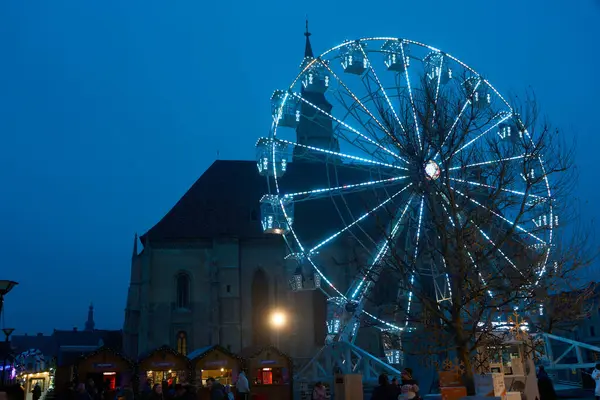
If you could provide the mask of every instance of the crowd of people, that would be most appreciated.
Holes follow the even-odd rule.
[[[418,383],[413,377],[412,369],[406,367],[401,373],[400,379],[394,377],[390,380],[388,375],[384,374],[380,375],[378,381],[379,385],[373,391],[371,400],[420,400]],[[322,382],[317,382],[314,387],[312,396],[312,400],[325,400],[329,399],[326,388]]]
[[[404,368],[401,373],[400,379],[394,377],[390,380],[387,374],[380,375],[378,381],[379,385],[373,391],[371,400],[420,400],[418,382],[414,379],[412,369],[410,368]]]
[[[122,386],[116,390],[111,390],[108,384],[99,388],[91,378],[85,383],[78,383],[75,388],[72,384],[69,384],[67,389],[62,396],[62,400],[195,400],[198,398],[197,393],[197,387],[193,385],[186,385],[178,383],[170,384],[166,381],[159,383],[153,383],[152,380],[147,380],[143,385],[138,396],[135,396],[131,384],[127,382],[123,382]],[[205,380],[205,386],[209,391],[209,400],[249,400],[249,384],[245,373],[241,371],[235,384],[235,390],[229,385],[224,385],[215,379],[210,377]]]
[[[390,380],[389,376],[385,374],[380,375],[378,381],[379,385],[373,390],[371,400],[421,400],[418,382],[413,377],[413,371],[409,368],[405,368],[401,373],[400,379],[394,377]],[[75,389],[70,385],[63,400],[136,400],[131,384],[125,383],[116,391],[116,395],[106,387],[99,389],[91,378],[85,383],[79,383]],[[167,381],[154,384],[148,379],[138,396],[139,400],[197,400],[196,386],[190,385],[175,384],[169,385]],[[235,385],[235,393],[230,385],[223,385],[213,378],[206,379],[206,386],[210,393],[209,400],[250,400],[250,394],[249,382],[244,372],[241,372]],[[540,400],[556,400],[557,396],[552,381],[544,368],[540,366],[537,376]],[[330,398],[323,382],[316,382],[312,394],[312,400],[326,400]],[[600,400],[600,363],[588,374],[595,382],[595,400]],[[34,395],[34,399],[41,397]]]
[[[146,383],[140,394],[140,400],[195,400],[197,396],[196,392],[197,388],[192,385],[173,384],[169,386],[167,382],[153,384],[149,379]],[[231,385],[224,385],[212,377],[205,379],[206,387],[209,391],[209,396],[210,400],[235,400],[234,390]],[[235,387],[237,394],[237,398],[241,400],[249,400],[249,384],[244,371],[239,374]],[[117,396],[117,400],[133,400],[127,398],[121,399]]]

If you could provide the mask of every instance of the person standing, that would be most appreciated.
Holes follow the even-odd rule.
[[[594,392],[596,400],[600,400],[600,364],[597,364],[594,370],[591,375],[592,379],[596,380],[595,381],[595,392]]]
[[[401,373],[401,394],[405,395],[406,399],[419,399],[419,389],[418,382],[413,377],[411,368],[405,368]]]
[[[42,392],[40,385],[37,383],[36,383],[33,389],[32,394],[33,400],[38,400],[41,398]]]
[[[249,400],[250,398],[249,382],[244,371],[241,371],[238,377],[238,379],[235,385],[238,396],[240,400]]]
[[[371,400],[397,400],[397,393],[393,386],[389,382],[389,377],[385,374],[381,374],[378,379],[379,386],[373,389]]]
[[[161,384],[156,383],[151,389],[151,391],[148,396],[148,400],[164,400],[164,398]]]
[[[209,377],[207,380],[207,385],[209,389],[210,395],[210,400],[223,400],[225,396],[225,391],[224,386],[213,378]]]
[[[312,400],[325,400],[329,399],[329,397],[326,392],[326,389],[322,382],[317,382],[314,387],[313,391]]]

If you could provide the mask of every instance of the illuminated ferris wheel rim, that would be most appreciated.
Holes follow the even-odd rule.
[[[287,101],[295,97],[303,101],[302,97],[294,93],[294,89],[310,69],[319,64],[325,65],[325,57],[346,47],[354,45],[365,45],[370,42],[395,42],[401,45],[414,45],[429,50],[457,63],[476,77],[485,85],[500,99],[508,110],[510,118],[520,120],[508,102],[489,81],[485,79],[472,68],[457,58],[432,46],[412,40],[392,37],[368,37],[355,40],[348,40],[324,52],[306,63],[289,87],[279,110],[281,114]],[[313,252],[307,252],[296,233],[292,224],[290,224],[289,230],[300,250],[301,254],[314,270],[329,286],[335,295],[325,292],[329,299],[336,298],[350,303],[355,300],[341,292],[324,274],[312,258]],[[439,178],[441,171],[440,165],[433,159],[429,159],[421,166],[426,179],[434,181]],[[289,195],[281,192],[275,167],[275,150],[273,146],[272,162],[276,193],[280,196],[279,203],[282,212],[286,219],[290,220],[285,207],[283,201]],[[546,187],[550,220],[552,221],[553,217],[552,195],[542,157],[538,156],[539,165],[543,173]],[[363,309],[360,312],[383,325],[382,330],[404,331],[403,327],[383,320]],[[545,271],[550,254],[550,249],[553,237],[552,228],[550,228],[548,239],[546,243],[545,256],[541,266],[540,277]],[[293,145],[297,144],[277,138],[280,118],[274,118],[271,134],[271,140],[286,142]],[[370,49],[364,48],[363,53],[367,59],[366,53],[387,53],[381,49]],[[525,128],[523,133],[529,140],[534,142],[530,134]],[[359,162],[371,162],[359,157],[349,156]],[[402,169],[401,162],[397,165],[386,165],[390,167]],[[344,124],[330,114],[331,120]],[[322,150],[326,153],[336,155],[335,152]],[[330,59],[339,59],[340,55],[335,55]],[[407,209],[412,201],[412,197],[406,205]],[[339,82],[343,82],[339,77],[334,75]],[[409,73],[406,69],[407,81]],[[408,184],[403,190],[412,185]],[[507,222],[511,223],[508,219],[503,218]],[[395,155],[401,159],[400,154]],[[421,201],[421,213],[423,206]],[[380,86],[385,93],[384,87]],[[373,66],[369,65],[372,71]]]
[[[324,52],[307,64],[297,76],[289,88],[289,90],[293,90],[293,89],[304,74],[316,63],[325,56],[344,47],[357,43],[362,43],[388,41],[394,41],[403,44],[412,44],[435,52],[447,57],[475,75],[481,78],[483,83],[490,87],[493,91],[505,104],[509,108],[512,113],[514,111],[508,102],[490,82],[484,78],[472,68],[465,63],[450,54],[432,46],[420,42],[402,38],[388,37],[367,37],[354,40],[347,40],[340,44]],[[381,52],[385,53],[386,52],[378,48],[377,50],[366,50],[364,51]]]

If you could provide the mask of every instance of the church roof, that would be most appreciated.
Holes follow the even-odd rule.
[[[157,224],[139,238],[142,244],[146,245],[148,240],[152,243],[163,243],[184,242],[212,238],[232,236],[237,237],[259,237],[263,235],[259,220],[260,214],[258,203],[262,195],[267,192],[266,180],[258,174],[255,161],[235,161],[217,160],[208,168],[175,205]]]
[[[223,237],[252,238],[269,237],[263,233],[260,221],[260,200],[263,195],[269,193],[267,179],[259,175],[255,161],[239,161],[217,160],[208,168],[175,205],[156,225],[139,238],[145,246],[149,240],[151,244],[180,243]],[[351,220],[367,210],[380,203],[386,194],[375,190],[369,190],[336,197],[324,196],[318,199],[296,203],[294,213],[294,228],[304,241],[321,240],[338,231],[344,227],[343,220]],[[359,168],[351,165],[293,162],[288,164],[287,172],[279,181],[283,193],[297,192],[365,182],[374,179],[382,179],[381,174],[377,177],[373,176],[374,172],[363,166]]]
[[[10,341],[13,349],[17,353],[21,353],[28,350],[32,349],[36,349],[41,351],[45,355],[53,355],[55,351],[55,342],[53,337],[48,335],[43,335],[41,332],[36,335],[15,335],[11,336]]]

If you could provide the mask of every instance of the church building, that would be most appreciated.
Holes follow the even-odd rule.
[[[131,273],[123,331],[125,352],[131,357],[136,357],[162,345],[168,345],[184,354],[203,347],[218,344],[235,353],[250,347],[258,347],[274,344],[298,361],[310,359],[324,343],[326,335],[327,298],[320,290],[290,291],[290,280],[298,266],[286,257],[290,252],[281,235],[265,234],[260,221],[260,198],[268,192],[266,178],[258,174],[256,161],[236,161],[216,160],[200,177],[164,217],[146,233],[135,238],[131,263]],[[314,110],[303,104],[302,116],[296,129],[297,143],[340,151],[329,120],[320,121]],[[327,276],[333,276],[341,289],[347,289],[357,269],[341,265],[350,262],[346,243],[342,242],[320,255]],[[310,235],[323,235],[320,225],[327,216],[338,216],[329,199],[323,199],[317,216],[312,207],[296,206],[294,226]],[[295,153],[284,178],[292,185],[296,183],[328,184],[317,179],[326,179],[327,173],[315,171],[323,168],[323,163],[301,163],[302,154]],[[332,110],[323,93],[302,93],[313,103],[325,110]],[[287,316],[286,323],[279,327],[270,326],[270,314],[279,309]],[[370,340],[360,346],[373,353],[380,353],[379,340]],[[308,31],[306,35],[305,59],[314,58]]]

